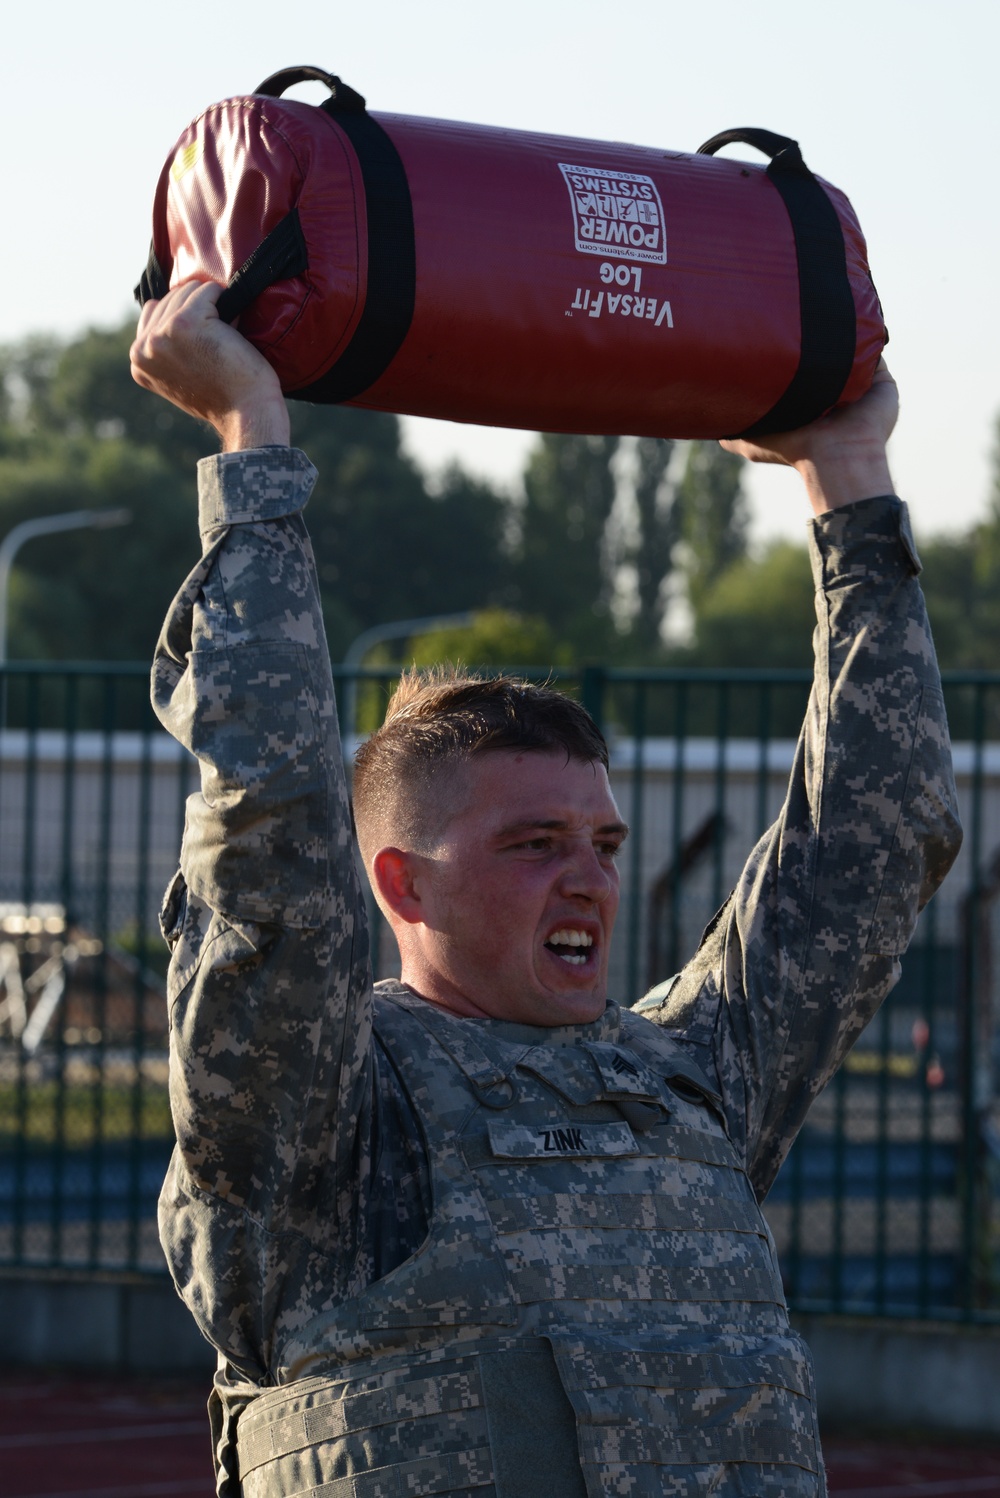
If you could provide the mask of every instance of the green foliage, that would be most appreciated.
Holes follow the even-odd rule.
[[[950,667],[993,668],[999,663],[997,629],[984,629],[984,615],[997,611],[990,594],[1000,587],[1000,569],[996,570],[993,588],[989,587],[989,573],[977,555],[973,534],[939,536],[920,542],[920,553],[924,568],[921,578],[936,645],[942,663]]]
[[[962,535],[943,535],[921,541],[920,548],[924,568],[922,579],[938,652],[944,668],[1000,670],[1000,419],[997,420],[991,489],[988,497],[985,518]]]
[[[610,650],[614,631],[610,611],[610,588],[603,564],[602,542],[615,498],[616,484],[611,466],[618,444],[618,438],[544,433],[530,455],[524,478],[525,500],[520,516],[520,533],[513,560],[517,606],[526,613],[543,617],[558,637],[571,643],[577,656],[603,657]]]
[[[128,507],[133,523],[120,530],[72,532],[32,541],[20,552],[12,575],[9,644],[11,658],[148,659],[175,589],[199,554],[195,510],[195,462],[216,447],[215,434],[133,383],[127,358],[134,327],[130,321],[114,331],[92,330],[65,346],[37,338],[0,354],[0,537],[23,519],[83,508]],[[396,417],[347,408],[315,407],[292,402],[293,439],[307,451],[321,473],[309,511],[332,654],[336,659],[359,632],[377,621],[508,603],[511,583],[503,540],[509,520],[505,500],[454,468],[433,494],[402,447]]]
[[[787,542],[772,543],[760,558],[744,557],[734,563],[695,597],[695,632],[691,647],[684,654],[684,662],[700,666],[735,667],[794,667],[811,665],[811,637],[815,622],[814,591],[806,549]]]
[[[558,642],[547,622],[542,617],[521,615],[503,608],[478,611],[467,628],[452,627],[429,631],[409,641],[407,657],[416,666],[427,666],[450,661],[471,668],[482,666],[548,667],[570,664],[568,647]]]
[[[624,560],[634,566],[637,610],[630,633],[629,643],[635,653],[645,659],[655,659],[661,647],[661,629],[666,601],[666,583],[674,564],[674,554],[679,536],[680,513],[676,495],[668,481],[668,471],[674,451],[674,442],[644,437],[636,439],[634,485],[637,526],[631,552]]]
[[[724,572],[746,556],[749,526],[749,507],[743,487],[744,460],[725,451],[715,442],[697,441],[690,444],[678,498],[680,536],[684,543],[686,584],[689,601],[695,610]]]
[[[96,1142],[121,1143],[136,1138],[170,1141],[174,1134],[165,1079],[162,1085],[144,1083],[140,1095],[138,1128],[136,1132],[133,1089],[126,1084],[102,1084],[100,1109],[96,1108],[94,1082],[73,1082],[63,1086],[58,1081],[32,1082],[20,1097],[16,1084],[0,1081],[0,1151],[7,1151],[21,1138],[31,1147],[61,1145],[74,1150],[92,1147]]]
[[[481,667],[538,668],[545,675],[554,667],[570,665],[571,652],[568,646],[557,641],[545,619],[535,616],[525,616],[504,608],[477,610],[468,626],[455,625],[426,631],[405,641],[380,643],[364,656],[367,667],[388,666],[402,662],[422,668],[449,662],[457,668],[473,670]],[[353,696],[355,728],[361,733],[372,733],[383,721],[389,697],[396,684],[394,680],[360,682]],[[349,716],[351,690],[344,689],[344,723]]]
[[[20,551],[12,576],[9,640],[11,658],[149,659],[162,619],[179,581],[199,553],[190,519],[193,500],[156,450],[137,447],[121,439],[102,440],[56,432],[40,438],[37,456],[0,457],[0,535],[25,519],[85,508],[128,508],[133,515],[130,525],[110,530],[84,530],[33,539]]]
[[[40,394],[35,408],[46,429],[82,433],[95,438],[120,438],[128,445],[154,449],[183,482],[186,491],[193,492],[195,465],[198,459],[217,449],[217,437],[208,426],[188,416],[137,385],[131,377],[128,354],[135,327],[130,318],[115,330],[90,330],[66,346],[55,365],[50,383]]]
[[[332,654],[337,660],[361,630],[393,619],[476,611],[476,623],[469,632],[439,632],[410,643],[416,660],[455,657],[471,663],[573,667],[588,661],[650,665],[665,661],[722,667],[809,665],[813,617],[811,576],[803,550],[783,543],[751,558],[742,464],[712,443],[689,443],[678,479],[675,444],[663,440],[547,434],[539,437],[525,469],[523,498],[512,499],[454,467],[430,487],[402,445],[398,418],[375,412],[292,402],[293,440],[310,455],[321,475],[308,509]],[[18,555],[11,579],[9,645],[12,658],[148,660],[170,599],[197,554],[194,462],[215,447],[214,433],[133,384],[127,363],[133,323],[89,332],[66,344],[40,336],[0,352],[0,537],[22,520],[81,508],[126,507],[132,523],[120,529],[66,533],[32,540]],[[1000,662],[1000,424],[993,482],[984,519],[967,533],[924,540],[924,583],[942,665],[994,669]],[[682,594],[690,611],[691,637],[682,649],[662,644],[663,610]]]
[[[0,536],[23,520],[79,509],[128,508],[133,521],[123,528],[69,532],[31,540],[18,555],[12,574],[8,639],[11,658],[149,659],[163,616],[180,580],[198,554],[198,538],[191,523],[194,489],[193,455],[210,449],[204,429],[132,383],[128,363],[131,325],[110,332],[88,332],[64,349],[50,340],[32,339],[2,356],[4,426],[0,432]]]
[[[403,451],[397,417],[345,407],[318,407],[292,401],[292,440],[308,454],[320,473],[308,510],[332,655],[338,660],[356,635],[371,625],[396,619],[466,611],[482,604],[503,602],[508,581],[508,564],[501,544],[507,519],[504,501],[493,490],[453,467],[445,476],[438,492],[430,494],[416,465]]]
[[[684,509],[680,492],[669,475],[676,444],[655,438],[625,439],[549,434],[539,437],[524,476],[525,495],[513,565],[514,595],[522,611],[544,617],[557,637],[567,642],[575,662],[597,659],[652,663],[664,657],[661,633],[672,575],[677,569]],[[703,497],[697,474],[692,474],[685,499],[693,521]]]

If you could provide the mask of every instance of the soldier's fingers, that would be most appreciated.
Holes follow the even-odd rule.
[[[772,448],[763,446],[757,443],[743,439],[721,439],[720,446],[727,452],[744,458],[751,462],[789,465],[790,459],[782,453]]]
[[[199,280],[189,280],[169,290],[163,298],[150,301],[143,307],[130,353],[130,361],[133,377],[144,388],[156,388],[150,377],[170,362],[189,357],[192,344],[211,323],[220,324],[215,306],[223,288],[216,283]]]

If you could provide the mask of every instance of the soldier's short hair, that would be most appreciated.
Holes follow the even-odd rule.
[[[408,846],[419,849],[432,839],[440,818],[440,777],[457,764],[481,753],[506,749],[533,752],[564,752],[567,758],[610,766],[606,740],[582,704],[556,689],[510,677],[459,673],[455,668],[439,667],[404,672],[388,706],[383,724],[357,751],[354,764],[353,803],[361,851],[366,864],[378,848],[372,845],[389,825]]]

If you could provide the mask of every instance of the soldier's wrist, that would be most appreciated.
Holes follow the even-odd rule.
[[[856,444],[800,458],[794,464],[805,486],[814,514],[819,515],[867,499],[893,493],[894,489],[884,444],[874,441],[870,444]]]
[[[221,439],[223,452],[235,452],[271,446],[288,446],[290,442],[290,418],[284,400],[280,398],[256,403],[224,413],[213,423]]]

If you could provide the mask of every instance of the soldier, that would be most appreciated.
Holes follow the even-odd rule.
[[[624,825],[609,789],[605,743],[580,707],[543,688],[410,678],[357,762],[355,800],[360,850],[402,953],[402,981],[373,988],[327,653],[303,511],[315,472],[289,444],[288,414],[270,366],[214,313],[219,287],[189,283],[144,308],[132,356],[136,379],[217,428],[224,451],[198,465],[203,556],[174,601],[157,650],[152,689],[159,718],[202,761],[202,790],[189,801],[181,862],[162,916],[171,947],[171,1093],[178,1142],[161,1199],[161,1236],[176,1284],[220,1358],[211,1409],[220,1495],[381,1498],[436,1494],[507,1498],[675,1494],[800,1498],[825,1492],[808,1352],[789,1327],[773,1245],[759,1206],[808,1108],[892,984],[919,910],[946,874],[960,843],[945,717],[905,508],[893,495],[884,449],[896,415],[895,386],[883,370],[866,399],[801,431],[733,449],[798,468],[815,512],[811,542],[817,589],[816,677],[783,808],[682,974],[630,1011],[606,996]]]

